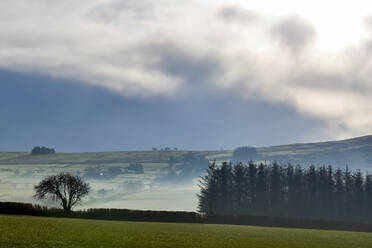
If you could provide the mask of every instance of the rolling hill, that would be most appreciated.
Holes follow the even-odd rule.
[[[364,136],[355,138],[337,141],[322,142],[316,143],[306,143],[286,145],[258,148],[257,150],[264,160],[276,160],[282,162],[286,162],[308,164],[326,165],[331,164],[335,166],[344,167],[347,165],[351,168],[369,169],[372,168],[372,136]]]
[[[285,163],[290,162],[295,164],[297,163],[308,164],[312,163],[321,165],[326,164],[330,164],[343,167],[347,165],[352,168],[360,168],[365,169],[372,168],[372,135],[343,140],[313,143],[301,143],[257,148],[257,153],[263,161],[270,161],[274,160]],[[180,163],[184,154],[192,154],[193,156],[204,157],[209,160],[226,161],[232,160],[233,151],[228,150],[222,151],[133,151],[111,152],[64,153],[58,153],[54,155],[42,155],[38,156],[32,155],[28,152],[0,152],[0,165],[6,165],[27,164],[31,165],[52,164],[74,165],[79,164],[89,165],[127,163],[133,162],[140,163],[158,163],[163,164],[168,162],[171,157],[176,158]]]

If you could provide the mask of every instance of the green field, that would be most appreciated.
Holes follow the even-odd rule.
[[[39,248],[48,247],[139,247],[143,248],[150,247],[188,247],[208,247],[212,248],[227,247],[250,247],[254,248],[267,247],[283,248],[300,247],[324,248],[331,247],[349,248],[372,247],[372,233],[329,231],[298,229],[272,228],[244,226],[198,224],[182,224],[106,221],[33,217],[0,215],[0,248],[21,247],[28,248],[35,247]]]

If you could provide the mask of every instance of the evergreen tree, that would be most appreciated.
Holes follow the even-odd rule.
[[[291,214],[295,216],[303,216],[304,211],[305,207],[304,190],[304,186],[303,171],[302,169],[298,164],[295,169],[293,182],[294,186],[293,185],[295,193],[294,200],[294,204],[296,205],[291,207],[294,209],[292,213]]]
[[[267,181],[268,173],[267,166],[265,166],[262,162],[258,167],[257,177],[256,192],[256,204],[257,212],[258,214],[262,214],[267,213],[269,205],[268,198],[268,192]]]
[[[269,189],[270,209],[271,214],[275,215],[279,215],[281,211],[282,207],[282,196],[281,171],[279,165],[275,162],[274,162],[271,169],[270,174]]]
[[[334,172],[331,166],[316,167],[312,165],[304,170],[298,165],[294,169],[292,165],[282,166],[274,162],[270,167],[261,163],[257,166],[252,162],[247,165],[239,164],[234,166],[230,163],[224,163],[218,167],[214,162],[210,164],[206,172],[199,180],[200,191],[198,195],[200,212],[208,214],[239,214],[260,215],[291,216],[303,218],[330,219],[360,221],[372,221],[372,176],[368,174],[364,178],[361,171],[350,171],[347,167],[344,171],[339,168]]]
[[[334,206],[336,218],[341,219],[345,218],[344,217],[345,207],[344,205],[345,201],[344,196],[345,198],[345,187],[343,179],[343,173],[341,169],[339,168],[338,168],[335,173],[334,178],[335,176],[335,185],[334,202]]]
[[[327,170],[325,166],[324,165],[320,167],[319,167],[317,172],[318,176],[318,188],[317,186],[318,193],[317,191],[318,199],[318,205],[317,203],[318,215],[320,217],[324,217],[328,216],[328,205],[327,207],[328,199],[328,179]]]
[[[328,215],[330,218],[334,218],[334,194],[335,188],[334,190],[335,184],[333,178],[333,171],[332,166],[329,165],[327,171],[327,176],[326,195],[326,205],[325,203],[326,210],[325,212],[327,217]]]
[[[372,221],[372,175],[368,174],[365,177],[365,182],[364,195],[365,199],[364,204],[364,216],[366,216],[367,220]]]
[[[246,193],[247,189],[247,184],[245,170],[246,167],[241,163],[238,163],[233,169],[233,208],[235,213],[244,213],[244,201],[245,203],[247,197]]]
[[[256,200],[256,185],[257,169],[255,164],[251,161],[248,166],[248,195],[249,203],[248,207],[252,210],[250,211],[255,211],[256,207],[255,208]]]
[[[289,163],[286,169],[286,193],[287,197],[285,205],[286,205],[286,209],[287,215],[293,215],[296,209],[296,200],[297,202],[296,195],[296,189],[294,171],[293,166],[290,164]]]
[[[216,212],[216,204],[218,197],[218,192],[217,171],[215,161],[213,163],[209,164],[209,166],[207,170],[205,175],[201,176],[200,180],[199,181],[200,192],[197,196],[199,201],[198,206],[198,211],[204,213],[211,214],[215,214]]]
[[[306,197],[305,202],[306,206],[305,212],[305,216],[317,216],[318,214],[317,201],[318,201],[317,192],[317,176],[316,169],[314,165],[311,165],[306,172]]]
[[[364,193],[363,182],[363,178],[362,174],[359,170],[354,173],[352,178],[353,182],[353,193],[352,191],[353,197],[353,203],[352,207],[354,215],[354,217],[358,220],[362,220],[363,213]]]
[[[352,176],[348,166],[347,166],[344,173],[345,191],[344,201],[345,209],[346,212],[348,216],[352,213],[353,203],[353,185]],[[345,217],[347,217],[346,214]]]
[[[217,212],[226,214],[228,213],[232,213],[233,208],[232,197],[232,185],[233,187],[232,180],[232,170],[231,163],[228,163],[224,162],[221,167],[217,172],[218,176],[217,182],[218,186],[218,194],[219,196],[217,202]]]

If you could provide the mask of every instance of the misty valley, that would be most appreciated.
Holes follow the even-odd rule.
[[[45,176],[61,172],[66,172],[78,175],[91,184],[92,190],[82,206],[77,208],[116,208],[196,211],[198,207],[198,200],[196,196],[201,188],[197,185],[201,176],[205,174],[209,164],[213,162],[219,165],[225,162],[233,161],[233,163],[254,161],[258,163],[269,164],[274,161],[283,164],[290,163],[294,166],[300,164],[306,167],[311,165],[320,166],[332,165],[335,169],[347,167],[352,170],[360,170],[366,174],[372,167],[372,136],[367,136],[358,138],[340,141],[317,143],[298,144],[259,148],[249,147],[240,147],[234,150],[204,151],[179,151],[175,149],[167,148],[159,149],[153,148],[149,151],[108,152],[88,153],[61,153],[53,151],[5,152],[0,152],[0,201],[25,202],[38,203],[33,197],[33,186]],[[43,203],[50,206],[56,206],[54,201],[47,201]]]
[[[213,156],[214,152],[148,151],[150,152],[115,152],[111,153],[57,154],[32,155],[31,153],[0,153],[0,201],[37,202],[33,198],[33,188],[43,177],[60,172],[66,172],[78,175],[90,183],[92,191],[81,207],[88,208],[119,208],[142,209],[175,210],[184,210],[195,211],[197,204],[197,200],[195,196],[197,192],[196,182],[198,177],[208,166],[207,156]],[[53,201],[43,203],[51,206],[56,206]]]

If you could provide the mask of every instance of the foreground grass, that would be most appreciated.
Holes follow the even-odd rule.
[[[0,247],[36,247],[40,248],[47,247],[160,247],[209,247],[213,248],[224,247],[287,247],[372,247],[372,233],[309,230],[299,229],[271,228],[243,226],[219,225],[185,224],[126,222],[84,220],[76,219],[64,219],[0,215]]]

